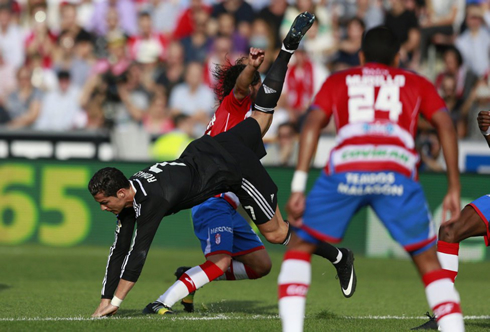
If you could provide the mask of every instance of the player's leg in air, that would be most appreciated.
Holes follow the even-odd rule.
[[[180,300],[186,312],[194,312],[194,295],[197,289],[214,280],[232,280],[255,279],[261,278],[269,273],[272,265],[270,258],[261,241],[244,218],[237,212],[236,208],[224,199],[217,197],[208,200],[192,209],[195,235],[200,239],[201,247],[206,258],[206,263],[193,267],[179,267],[175,273],[177,280],[170,288],[155,301],[147,305],[142,312],[149,314],[173,314],[171,307]]]
[[[460,217],[454,221],[442,223],[439,229],[439,236],[437,244],[437,256],[441,265],[443,270],[449,275],[453,283],[454,283],[458,273],[459,261],[458,257],[459,253],[459,243],[467,238],[479,236],[483,236],[487,247],[489,244],[489,234],[488,221],[490,218],[490,196],[485,195],[468,204],[462,211]],[[417,327],[412,330],[429,329],[438,330],[435,314],[431,316],[428,312],[429,321]]]
[[[279,54],[265,78],[263,83],[260,87],[254,102],[252,116],[258,122],[263,136],[266,133],[272,122],[273,114],[282,90],[290,58],[294,52],[298,47],[300,42],[308,30],[312,25],[315,17],[306,11],[297,16],[284,40]],[[316,248],[315,254],[327,259],[334,264],[344,297],[350,297],[354,294],[357,282],[353,264],[354,259],[352,251],[346,248],[337,248],[325,242],[319,242]],[[269,242],[279,244],[288,245],[291,234],[289,223],[284,221],[278,208],[276,208],[274,216],[269,222],[261,224],[256,224],[261,233]]]

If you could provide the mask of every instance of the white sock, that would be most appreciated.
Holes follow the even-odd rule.
[[[459,243],[450,243],[439,240],[437,244],[437,255],[441,265],[443,269],[447,271],[448,274],[451,278],[454,283],[456,277],[457,277],[459,265]]]
[[[465,330],[464,325],[463,318],[460,306],[460,298],[446,270],[441,269],[427,273],[422,277],[424,282],[426,295],[429,305],[432,309],[436,317],[438,324],[442,331],[461,332]]]
[[[224,273],[217,265],[210,261],[206,261],[205,263],[194,267],[188,270],[162,295],[157,300],[157,301],[171,307],[178,301],[182,299],[192,292],[220,276]]]
[[[279,311],[282,323],[282,328],[284,332],[294,332],[303,331],[304,318],[307,292],[311,281],[311,265],[310,263],[311,255],[305,252],[293,251],[286,251],[278,279],[279,291]]]
[[[256,279],[261,278],[250,267],[236,260],[232,260],[230,266],[224,274],[214,280],[237,280],[252,279]]]

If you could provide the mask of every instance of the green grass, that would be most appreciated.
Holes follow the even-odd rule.
[[[99,303],[101,283],[106,263],[108,248],[88,247],[61,249],[30,245],[17,247],[0,247],[0,331],[149,331],[153,330],[172,331],[280,331],[281,323],[277,316],[277,281],[282,255],[279,251],[271,253],[274,266],[270,275],[260,280],[252,281],[217,282],[209,284],[197,292],[195,300],[197,312],[192,314],[182,313],[180,304],[175,306],[179,314],[167,317],[145,316],[141,314],[141,309],[165,291],[174,281],[173,271],[180,265],[196,265],[203,262],[200,250],[152,248],[141,278],[123,304],[116,318],[92,320],[90,316]],[[305,326],[305,331],[405,331],[424,322],[423,315],[428,310],[422,284],[410,262],[401,260],[371,259],[356,257],[356,268],[358,279],[357,293],[350,299],[345,299],[341,294],[332,266],[317,258],[313,259],[313,280],[308,296]],[[465,315],[474,316],[488,315],[487,307],[488,263],[462,263],[457,282]],[[472,319],[466,321],[467,331],[490,331],[490,320]],[[407,319],[368,319],[368,316],[397,316]],[[78,318],[82,320],[45,320],[48,318]]]

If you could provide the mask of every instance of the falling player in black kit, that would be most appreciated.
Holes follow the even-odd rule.
[[[138,279],[144,264],[150,245],[163,217],[194,206],[217,194],[228,191],[234,192],[255,224],[259,225],[261,232],[269,242],[287,244],[290,234],[288,224],[284,222],[277,206],[277,188],[259,160],[265,155],[262,137],[270,126],[272,115],[282,88],[289,58],[281,59],[281,54],[263,83],[278,94],[265,93],[263,86],[258,92],[251,118],[247,119],[228,131],[213,137],[205,136],[191,143],[177,160],[155,164],[133,175],[129,180],[116,168],[105,168],[98,171],[92,178],[89,184],[89,190],[102,209],[118,215],[119,225],[109,259],[103,286],[101,303],[93,316],[97,317],[111,315],[117,311],[122,301]],[[296,49],[301,39],[313,22],[314,16],[304,13],[285,40],[286,49]],[[353,268],[351,261],[347,266],[349,274]],[[131,246],[131,238],[137,224]]]

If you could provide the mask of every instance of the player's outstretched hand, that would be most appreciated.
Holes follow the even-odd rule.
[[[109,304],[97,312],[92,315],[92,317],[97,318],[104,317],[108,317],[114,315],[118,311],[119,307],[113,305],[109,303]]]
[[[489,129],[490,125],[490,111],[481,111],[478,113],[477,120],[480,130],[483,132],[485,132]]]
[[[248,60],[249,61],[248,63],[255,68],[258,69],[263,62],[265,58],[265,52],[262,50],[258,48],[251,47],[250,50]]]
[[[288,216],[288,220],[292,225],[296,227],[300,227],[302,223],[302,218],[305,207],[305,197],[304,193],[300,192],[293,192],[290,196],[286,205],[286,209]]]

